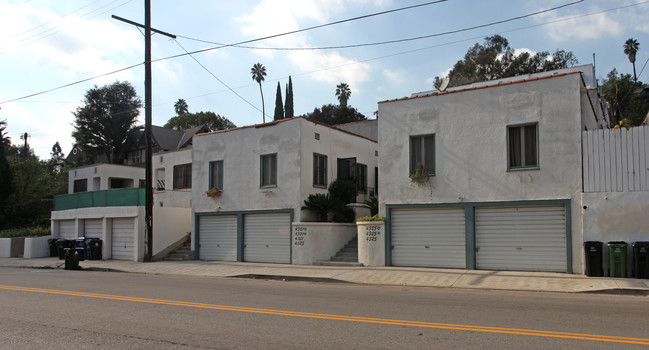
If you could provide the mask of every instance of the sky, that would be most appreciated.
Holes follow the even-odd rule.
[[[251,67],[258,62],[266,66],[267,76],[262,84],[267,122],[273,118],[278,81],[283,99],[288,78],[292,78],[295,115],[304,115],[325,104],[337,104],[336,85],[345,82],[352,92],[348,104],[372,119],[380,101],[408,96],[415,92],[432,90],[435,76],[443,77],[471,46],[494,34],[503,35],[515,50],[533,52],[563,50],[572,51],[581,64],[595,64],[597,78],[601,81],[614,67],[621,73],[632,73],[632,66],[623,52],[623,43],[632,37],[640,43],[636,64],[639,81],[649,82],[649,67],[642,69],[649,59],[649,0],[526,0],[450,0],[431,3],[425,0],[252,0],[230,1],[198,0],[153,0],[151,6],[152,27],[177,36],[175,40],[159,34],[152,35],[153,124],[163,126],[174,114],[174,103],[181,98],[187,102],[190,112],[210,111],[227,118],[238,126],[262,123],[262,106],[259,86],[250,73]],[[83,104],[84,95],[89,89],[119,81],[129,81],[144,101],[144,33],[138,27],[110,18],[114,15],[144,24],[144,0],[3,0],[0,5],[0,120],[7,120],[12,144],[22,145],[21,135],[28,133],[28,144],[41,159],[49,159],[53,144],[58,141],[66,155],[72,148],[73,112]],[[421,4],[425,5],[393,12],[379,13]],[[236,46],[224,46],[269,37],[273,37]],[[287,35],[274,35],[317,27]],[[138,120],[144,124],[143,109]],[[556,7],[560,8],[532,15]]]

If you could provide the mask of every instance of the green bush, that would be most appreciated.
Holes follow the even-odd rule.
[[[46,236],[51,234],[50,227],[40,226],[38,227],[20,228],[5,230],[0,231],[0,238],[26,237],[31,237]]]
[[[344,206],[334,211],[333,221],[335,222],[346,223],[354,223],[356,214],[353,208]]]
[[[355,221],[360,222],[366,222],[377,221],[381,221],[385,222],[386,220],[387,219],[383,216],[379,216],[378,214],[375,215],[370,217],[368,216],[360,217]]]

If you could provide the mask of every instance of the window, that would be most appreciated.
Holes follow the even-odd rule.
[[[538,168],[538,153],[537,124],[527,124],[529,125],[509,126],[507,130],[508,136],[508,169],[523,169]]]
[[[73,189],[73,193],[83,192],[87,192],[87,179],[80,179],[78,180],[74,180]]]
[[[409,165],[410,174],[414,173],[418,166],[423,168],[424,172],[429,175],[435,175],[435,135],[431,134],[425,135],[411,136],[410,139],[410,167]]]
[[[356,176],[355,175],[356,165],[355,167],[356,162],[356,158],[337,158],[337,180],[355,180]]]
[[[192,163],[174,166],[173,171],[173,188],[176,189],[191,188],[192,184],[191,178],[192,176]]]
[[[209,189],[214,188],[223,189],[223,161],[222,160],[210,162],[209,173],[210,176],[209,181]]]
[[[277,185],[277,154],[269,154],[267,155],[262,155],[260,159],[261,165],[261,182],[260,187],[268,187]]]
[[[327,156],[325,155],[314,153],[313,156],[313,187],[327,187]]]
[[[367,191],[367,165],[359,163],[356,163],[355,168],[356,166],[355,174],[356,172],[356,177],[355,179],[357,191],[360,193],[366,193]]]

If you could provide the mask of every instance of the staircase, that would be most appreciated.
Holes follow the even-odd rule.
[[[336,255],[331,257],[331,259],[327,261],[323,261],[315,262],[314,265],[329,266],[349,266],[353,267],[364,266],[358,262],[358,241],[357,237],[355,237],[347,243]]]
[[[170,252],[164,259],[166,261],[179,261],[194,260],[194,253],[191,249],[191,241],[192,240],[188,239],[183,245],[176,249]]]

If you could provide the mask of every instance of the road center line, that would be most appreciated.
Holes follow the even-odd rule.
[[[378,324],[440,329],[459,330],[478,332],[534,336],[543,337],[571,339],[618,343],[649,345],[649,339],[574,333],[508,328],[453,324],[401,320],[338,315],[279,310],[221,305],[169,300],[145,298],[93,293],[14,286],[0,285],[0,289],[5,290],[51,294],[134,302],[165,305],[228,311],[284,316],[345,321]]]

